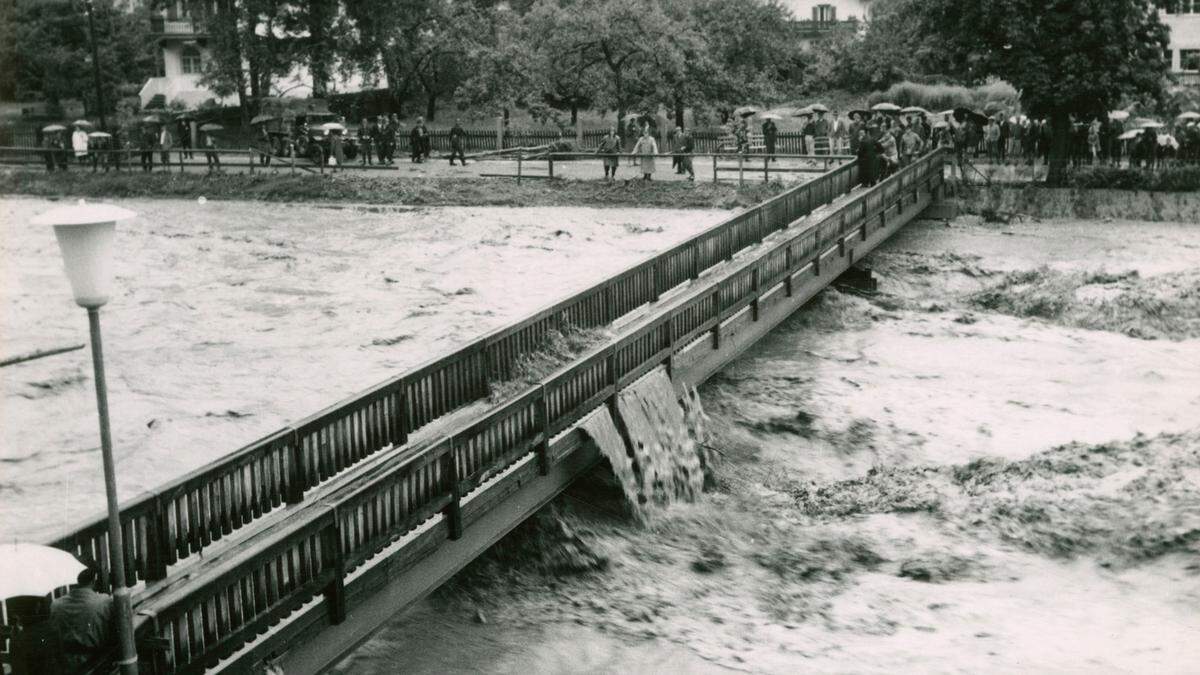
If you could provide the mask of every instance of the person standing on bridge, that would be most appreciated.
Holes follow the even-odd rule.
[[[116,644],[116,624],[114,619],[112,598],[106,594],[98,592],[99,578],[95,566],[88,566],[77,576],[77,584],[71,587],[68,594],[53,601],[50,619],[62,645],[64,659],[68,665],[68,672],[80,672],[89,660],[106,651]]]
[[[658,148],[657,143],[650,131],[649,124],[643,130],[642,136],[638,140],[633,149],[633,154],[638,156],[644,181],[650,181],[655,170],[655,157],[658,153]]]

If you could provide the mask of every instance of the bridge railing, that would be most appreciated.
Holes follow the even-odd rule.
[[[430,552],[443,539],[461,537],[464,527],[462,500],[483,483],[535,452],[540,474],[549,471],[548,445],[550,438],[645,372],[671,361],[671,356],[736,314],[756,305],[760,294],[808,269],[821,275],[820,259],[859,229],[864,240],[902,210],[915,204],[917,190],[933,190],[942,182],[942,153],[939,149],[801,230],[706,280],[681,303],[632,332],[595,349],[475,419],[358,484],[351,493],[284,526],[254,548],[228,558],[221,565],[139,605],[139,635],[156,638],[167,648],[147,661],[160,671],[197,671],[225,657],[284,616],[322,594],[329,604],[330,621],[340,622],[355,598],[372,591],[381,580],[350,573],[402,538],[403,566]],[[416,536],[442,526],[433,539]]]
[[[520,358],[541,348],[553,331],[569,327],[589,328],[607,325],[632,310],[656,299],[665,291],[693,278],[854,187],[857,181],[856,165],[849,163],[711,227],[663,253],[648,258],[621,273],[441,357],[404,372],[121,505],[127,584],[165,579],[169,566],[199,553],[236,530],[284,505],[302,502],[307,491],[383,449],[406,444],[410,435],[450,412],[488,396],[491,383],[511,378]],[[100,514],[51,539],[49,544],[98,561],[103,583],[108,584],[108,537],[106,516]],[[470,454],[461,456],[465,466],[472,466]]]

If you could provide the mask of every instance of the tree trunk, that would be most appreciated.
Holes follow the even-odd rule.
[[[577,102],[573,100],[571,104],[571,126],[575,128],[578,124],[578,109],[579,107]]]
[[[331,0],[309,0],[308,26],[309,32],[308,50],[310,74],[312,78],[313,97],[318,98],[326,96],[328,92],[330,67],[328,37],[328,27],[335,17],[336,9]]]
[[[1071,132],[1071,123],[1069,114],[1065,111],[1055,111],[1050,115],[1051,132],[1046,183],[1048,187],[1059,187],[1065,184],[1066,176],[1066,170]]]
[[[426,121],[431,122],[435,119],[436,109],[436,103],[437,99],[436,95],[427,92],[426,107]]]
[[[674,110],[675,126],[681,129],[684,125],[684,108],[682,100],[675,96],[674,105]]]

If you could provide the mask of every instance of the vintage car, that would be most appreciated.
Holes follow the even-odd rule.
[[[343,153],[346,160],[355,158],[358,154],[357,139],[346,131],[337,121],[337,115],[328,111],[327,103],[320,99],[265,99],[259,102],[260,113],[250,121],[256,135],[265,150],[278,157],[306,157],[315,163],[328,161],[331,154],[332,136],[340,133],[343,138]]]

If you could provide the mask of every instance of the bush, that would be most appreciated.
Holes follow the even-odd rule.
[[[1108,167],[1096,167],[1082,168],[1068,174],[1067,186],[1075,188],[1135,190],[1173,192],[1185,192],[1200,191],[1200,166],[1181,166],[1157,170],[1127,169]]]
[[[981,111],[1014,111],[1019,109],[1019,95],[1011,85],[1002,81],[994,81],[974,88],[957,85],[941,84],[925,84],[909,81],[895,83],[885,91],[872,93],[868,99],[868,104],[873,105],[880,102],[890,102],[904,107],[911,106],[919,106],[936,113],[958,107],[966,107]]]

